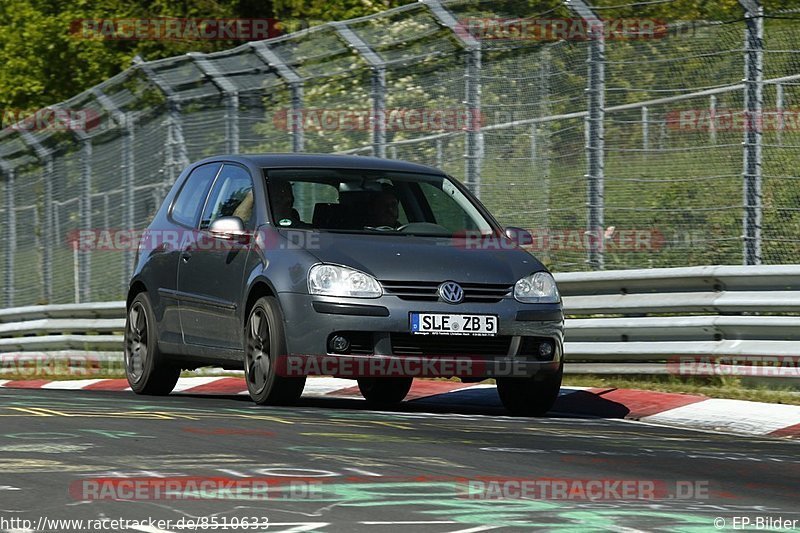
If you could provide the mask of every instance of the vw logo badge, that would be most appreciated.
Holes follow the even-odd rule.
[[[442,300],[451,304],[458,304],[464,299],[464,292],[461,286],[455,282],[449,281],[441,284],[438,289],[438,293]]]

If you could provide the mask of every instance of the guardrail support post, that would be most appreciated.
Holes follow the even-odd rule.
[[[3,192],[5,216],[4,261],[5,265],[4,278],[4,303],[5,307],[13,307],[14,303],[15,282],[14,275],[16,248],[16,219],[14,193],[15,170],[4,163],[0,163],[5,177],[3,184]]]
[[[583,0],[567,0],[566,4],[588,25],[590,38],[588,60],[587,107],[588,115],[586,123],[587,127],[586,140],[588,205],[587,232],[591,237],[590,242],[602,243],[601,238],[604,226],[604,125],[605,103],[605,45],[604,24]],[[602,244],[595,246],[588,246],[587,261],[592,269],[599,270],[604,269],[604,257]]]
[[[332,25],[343,40],[365,60],[372,70],[371,81],[371,88],[372,110],[371,114],[372,134],[372,151],[374,157],[386,158],[386,112],[385,101],[386,95],[385,62],[380,55],[374,51],[356,34],[344,22],[333,22]]]
[[[744,149],[743,162],[743,189],[744,207],[743,238],[744,242],[743,265],[757,265],[762,263],[762,172],[763,74],[764,31],[763,8],[758,0],[739,0],[740,5],[744,8],[746,29],[745,38],[745,108],[746,124],[743,145]]]

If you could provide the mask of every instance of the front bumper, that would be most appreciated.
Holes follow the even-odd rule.
[[[279,293],[279,300],[283,310],[289,360],[278,369],[306,375],[332,375],[340,377],[392,376],[484,378],[489,377],[527,377],[559,371],[563,357],[563,312],[560,304],[522,304],[508,297],[497,303],[472,303],[452,305],[441,302],[410,301],[387,295],[374,299],[334,298],[295,293]],[[493,314],[499,317],[498,337],[432,336],[410,335],[410,312],[473,314]],[[342,332],[360,340],[357,350],[335,354],[329,347],[331,336]],[[538,356],[538,345],[549,342],[553,349],[550,357]]]

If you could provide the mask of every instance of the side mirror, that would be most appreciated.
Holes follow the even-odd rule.
[[[213,236],[220,239],[240,241],[246,238],[247,234],[245,230],[243,221],[239,217],[233,216],[224,216],[213,221],[209,227],[209,232]]]
[[[533,244],[533,238],[530,232],[524,229],[516,227],[509,227],[505,228],[505,236],[519,246],[529,246]]]

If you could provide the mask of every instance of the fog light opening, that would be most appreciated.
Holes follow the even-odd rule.
[[[551,360],[553,356],[554,348],[552,341],[544,341],[539,345],[538,356],[539,360]]]
[[[331,352],[338,353],[344,353],[348,351],[350,347],[350,341],[346,337],[339,335],[334,335],[329,341],[329,348]]]

